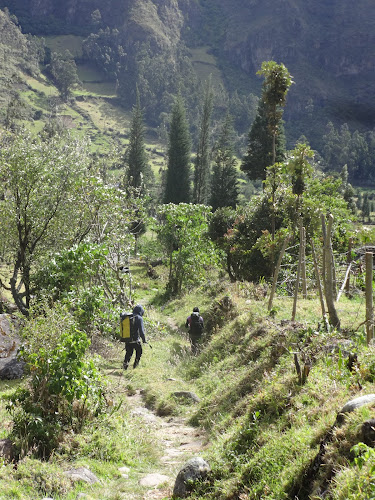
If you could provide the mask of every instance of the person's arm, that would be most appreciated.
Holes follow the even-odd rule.
[[[144,344],[145,343],[147,342],[146,339],[145,335],[144,326],[143,318],[140,315],[139,317],[139,321],[138,330],[141,338]]]
[[[190,320],[189,322],[190,318],[190,315],[187,319],[185,324],[186,328],[189,328],[190,326]]]

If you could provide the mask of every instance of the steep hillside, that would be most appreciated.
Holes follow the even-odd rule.
[[[149,72],[143,69],[142,78],[147,80],[152,97],[146,104],[148,109],[152,108],[151,100],[159,101],[175,90],[177,77],[181,75],[188,94],[193,93],[195,84],[189,71],[181,69],[185,54],[177,51],[180,41],[195,49],[206,46],[216,57],[216,63],[221,70],[226,86],[230,93],[236,90],[242,95],[260,94],[261,80],[255,76],[263,60],[273,59],[286,65],[296,81],[289,94],[285,116],[289,144],[304,133],[315,147],[319,146],[324,128],[329,120],[337,124],[347,122],[352,129],[366,130],[374,127],[375,87],[373,78],[375,69],[375,18],[369,14],[372,8],[370,0],[360,0],[354,5],[348,0],[305,2],[301,0],[167,0],[99,0],[62,2],[55,0],[0,0],[0,8],[6,6],[17,15],[24,31],[40,35],[71,33],[87,36],[107,27],[118,31],[108,33],[115,47],[121,46],[125,50],[114,56],[113,64],[120,64],[124,67],[114,78],[120,82],[119,92],[125,104],[132,103],[131,93],[140,70],[139,61],[144,60]],[[166,111],[156,106],[149,113],[154,122],[159,114]],[[156,54],[162,54],[162,60],[152,64]],[[164,82],[154,73],[160,67]],[[189,96],[189,106],[194,106],[194,98]],[[95,60],[99,66],[102,60]]]
[[[375,17],[368,15],[372,8],[370,1],[362,0],[355,5],[347,0],[319,1],[307,3],[301,0],[273,0],[244,2],[240,0],[208,0],[202,3],[207,10],[206,17],[212,12],[216,12],[217,26],[222,32],[221,38],[215,33],[217,54],[231,62],[248,76],[248,91],[253,90],[255,85],[259,85],[255,78],[256,71],[260,68],[262,61],[273,59],[286,65],[296,81],[290,92],[286,114],[289,127],[297,134],[313,132],[315,136],[323,121],[346,122],[355,128],[374,127],[375,88],[372,84],[375,67]]]
[[[36,41],[30,38],[26,38],[21,32],[19,28],[15,25],[7,15],[0,11],[0,103],[7,103],[11,100],[12,94],[12,90],[22,85],[18,77],[21,70],[32,74],[38,72],[38,60],[37,55],[32,46]],[[1,108],[4,110],[4,104]]]

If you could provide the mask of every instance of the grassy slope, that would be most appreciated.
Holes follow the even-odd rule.
[[[289,323],[293,301],[286,297],[275,300],[276,318],[268,317],[264,288],[246,284],[232,284],[216,279],[183,297],[164,302],[162,296],[165,271],[158,267],[159,280],[151,280],[146,275],[146,265],[132,265],[137,299],[144,304],[147,336],[153,348],[146,346],[140,367],[122,374],[120,368],[123,354],[120,345],[113,345],[105,339],[95,339],[94,350],[102,355],[101,369],[108,378],[107,398],[113,400],[113,409],[125,398],[126,390],[143,389],[146,403],[161,415],[175,414],[188,417],[193,424],[206,427],[211,439],[211,447],[204,453],[214,470],[208,480],[200,486],[192,498],[284,499],[301,480],[304,472],[318,452],[320,443],[335,421],[336,414],[349,399],[374,391],[373,349],[368,349],[363,345],[361,335],[351,333],[362,322],[365,306],[363,302],[340,299],[340,314],[343,326],[352,330],[341,334],[315,331],[320,317],[318,299],[300,300],[295,324]],[[142,490],[136,482],[140,472],[151,471],[158,459],[157,446],[150,433],[146,433],[131,419],[125,400],[118,410],[88,427],[82,435],[69,436],[48,464],[29,459],[23,460],[15,472],[9,465],[0,469],[0,478],[5,486],[0,498],[35,498],[39,495],[49,495],[56,499],[74,499],[79,491],[85,491],[93,499],[117,499],[126,494],[131,498],[141,498]],[[371,409],[366,408],[351,415],[343,429],[337,431],[328,447],[326,465],[315,479],[319,486],[333,466],[344,471],[351,468],[349,450],[359,439],[359,423],[371,416]],[[185,318],[197,303],[206,321],[207,338],[199,357],[191,357],[184,327]],[[72,487],[60,472],[74,466],[87,466],[100,477],[102,484],[94,487]],[[340,351],[332,348],[340,343],[346,350],[349,339],[359,355],[360,367],[353,374],[346,369]],[[301,387],[296,376],[292,352],[299,352],[300,361],[303,354],[312,360],[312,368],[306,384]],[[176,390],[194,391],[202,399],[198,407],[184,404],[171,395]],[[1,400],[0,411],[3,423],[2,437],[6,436],[11,421]],[[134,473],[124,485],[118,467],[128,465]],[[21,383],[0,382],[1,393],[9,392]],[[332,490],[345,489],[347,483],[342,479]],[[232,306],[225,308],[224,296],[230,297]]]
[[[373,410],[367,407],[351,415],[342,428],[335,431],[332,441],[327,447],[326,461],[319,474],[304,481],[303,475],[319,451],[320,443],[334,424],[338,412],[348,400],[374,391],[373,348],[368,349],[364,346],[361,332],[353,333],[364,317],[364,302],[340,299],[339,311],[344,333],[325,333],[316,329],[319,319],[319,302],[315,299],[301,301],[298,306],[296,323],[290,323],[292,299],[278,298],[275,305],[278,312],[276,318],[270,318],[266,312],[266,301],[259,290],[251,285],[221,285],[214,283],[212,287],[204,288],[184,298],[169,302],[163,311],[173,317],[182,332],[185,316],[197,302],[207,321],[209,341],[198,358],[192,358],[182,352],[174,359],[181,377],[203,398],[199,408],[190,418],[193,423],[204,426],[211,433],[212,447],[207,456],[213,468],[212,478],[198,490],[195,498],[240,498],[246,499],[267,498],[280,499],[308,485],[311,493],[319,487],[334,468],[342,472],[337,483],[333,482],[329,498],[346,498],[348,485],[343,479],[350,468],[354,455],[350,453],[350,448],[360,440],[360,423],[372,415]],[[156,408],[164,408],[170,389],[167,384],[161,384],[151,378],[146,384],[146,393],[153,395],[150,399]],[[298,383],[292,352],[298,352],[300,360],[305,356],[312,361],[312,368],[306,384],[302,386]],[[343,351],[348,348],[359,353],[360,366],[352,373],[346,368]],[[234,305],[233,310],[224,313],[218,306],[219,299],[228,294]],[[221,320],[214,322],[221,315]]]

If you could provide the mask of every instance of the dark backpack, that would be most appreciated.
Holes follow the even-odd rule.
[[[200,315],[198,312],[194,312],[191,314],[190,331],[191,334],[196,336],[200,336],[202,332],[203,326],[202,322],[200,320]]]

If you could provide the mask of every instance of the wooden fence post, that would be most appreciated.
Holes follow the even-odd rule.
[[[302,231],[300,231],[300,241],[299,256],[297,272],[296,282],[295,286],[294,297],[292,315],[292,321],[295,321],[297,302],[298,294],[300,279],[301,272],[302,258],[302,244],[301,237]]]
[[[327,318],[325,306],[324,301],[324,296],[320,278],[320,276],[318,264],[316,256],[315,248],[313,240],[311,239],[312,256],[313,258],[315,272],[317,283],[318,290],[320,301],[322,313],[323,320],[327,331],[329,331],[329,324]]]
[[[290,236],[287,236],[284,241],[283,244],[278,260],[274,274],[274,276],[270,295],[268,305],[268,310],[269,312],[272,308],[273,300],[276,288],[278,276],[281,265],[282,259],[284,255],[286,248],[287,244],[289,241]]]
[[[324,247],[326,239],[327,232],[326,227],[326,223],[324,214],[321,214],[322,231],[323,241],[323,245],[322,264],[322,270],[323,286],[325,291],[325,278],[326,274],[325,270],[326,268],[325,255]]]
[[[367,251],[365,255],[366,273],[366,328],[367,344],[369,344],[373,338],[374,334],[374,325],[373,302],[373,253]]]
[[[324,279],[325,287],[325,295],[326,301],[330,322],[332,326],[338,329],[340,328],[340,322],[336,310],[334,302],[335,298],[333,287],[333,263],[332,254],[331,235],[333,220],[332,214],[329,214],[328,221],[324,244],[325,276],[325,281]]]
[[[302,226],[302,221],[301,223],[300,236],[301,246],[302,244],[301,253],[301,270],[302,286],[303,298],[307,300],[307,290],[306,269],[306,231],[305,227]]]

